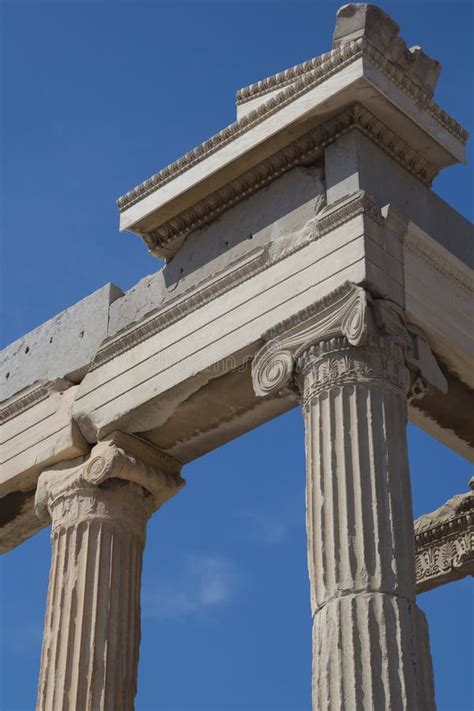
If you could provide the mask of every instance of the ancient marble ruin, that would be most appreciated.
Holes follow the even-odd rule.
[[[349,4],[339,9],[330,51],[237,91],[236,121],[119,199],[120,228],[137,234],[165,266],[126,293],[110,283],[3,350],[1,364],[1,409],[0,546],[6,552],[51,523],[52,553],[37,706],[40,711],[134,709],[140,632],[140,575],[147,520],[185,485],[181,473],[188,462],[291,408],[301,407],[306,431],[307,483],[306,511],[313,634],[313,707],[315,711],[432,711],[435,707],[428,627],[415,595],[474,572],[473,493],[465,491],[414,523],[406,442],[407,418],[462,456],[473,459],[474,443],[471,225],[429,188],[438,172],[465,159],[466,132],[433,98],[441,65],[418,48],[405,45],[396,22],[375,6]]]

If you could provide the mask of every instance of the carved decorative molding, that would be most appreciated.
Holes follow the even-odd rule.
[[[289,87],[277,96],[284,96],[297,86],[307,81],[312,89],[312,78],[326,68],[340,61],[339,52],[350,47],[353,54],[353,61],[362,56],[372,60],[390,79],[406,93],[422,108],[426,110],[442,125],[460,141],[466,142],[469,134],[459,123],[437,104],[432,99],[430,94],[425,91],[403,70],[398,62],[394,62],[390,57],[383,53],[366,38],[361,38],[345,43],[330,51],[242,89],[237,92],[236,97],[237,104],[240,105],[280,88]],[[355,48],[359,46],[359,54]],[[263,104],[261,108],[267,105]]]
[[[41,402],[49,397],[50,391],[47,387],[41,384],[28,392],[24,395],[8,403],[0,408],[0,425],[18,416],[32,407]]]
[[[359,191],[352,196],[332,206],[328,215],[320,208],[313,225],[309,227],[306,239],[299,241],[293,239],[273,252],[262,247],[239,260],[223,272],[167,303],[156,313],[144,322],[117,336],[112,340],[104,344],[98,352],[91,366],[90,371],[97,369],[109,361],[141,343],[232,288],[236,287],[252,277],[306,246],[312,240],[323,236],[333,229],[361,214],[365,214],[379,224],[384,223],[381,213],[367,194]]]
[[[467,141],[469,134],[451,115],[432,100],[430,95],[421,88],[398,66],[366,40],[365,42],[364,53],[375,64],[401,89],[408,95],[409,95],[418,106],[429,113],[437,122],[457,139],[463,143]]]
[[[167,245],[182,240],[190,232],[206,225],[232,206],[245,199],[286,172],[299,165],[310,164],[322,156],[325,147],[337,138],[351,130],[356,129],[362,132],[423,183],[430,186],[437,172],[435,168],[427,162],[425,158],[376,118],[360,104],[356,103],[328,121],[322,124],[255,166],[237,178],[154,230],[143,234],[143,238],[152,252],[156,251],[159,257],[166,253]]]
[[[438,172],[417,149],[411,146],[382,122],[377,119],[373,114],[360,104],[354,105],[354,119],[358,129],[360,130],[379,146],[395,160],[427,186],[430,187]]]
[[[262,269],[266,261],[267,254],[265,248],[258,248],[236,262],[219,274],[193,288],[190,292],[184,294],[169,302],[157,313],[132,329],[118,336],[111,341],[104,344],[96,355],[90,369],[94,370],[121,354],[138,345],[162,330],[177,322],[193,311],[203,306],[216,297],[241,283]]]
[[[334,120],[307,134],[257,165],[229,183],[157,228],[142,235],[151,252],[165,253],[168,245],[184,239],[187,234],[210,223],[227,210],[269,184],[286,172],[297,166],[314,162],[321,156],[324,146],[330,141],[331,129],[340,133],[349,128],[342,129],[342,119],[341,124]]]
[[[270,92],[286,87],[308,73],[317,69],[326,62],[338,56],[338,47],[315,57],[274,74],[240,89],[236,91],[236,104],[239,106],[257,98],[263,97]]]
[[[62,378],[57,378],[50,381],[41,381],[27,390],[23,395],[19,394],[15,395],[8,399],[0,410],[0,425],[4,424],[48,398],[53,393],[59,393],[64,391],[71,387],[72,383],[66,379]]]
[[[331,387],[341,387],[352,384],[361,384],[374,385],[406,395],[410,387],[410,375],[404,361],[403,352],[399,345],[391,339],[369,336],[365,345],[357,348],[352,348],[345,337],[333,338],[310,346],[304,351],[303,356],[297,366],[297,376],[302,394],[301,406],[305,409],[317,395]],[[311,370],[310,380],[304,377]]]
[[[459,140],[465,142],[468,136],[464,128],[432,100],[428,94],[424,91],[393,62],[382,54],[366,38],[360,38],[355,41],[344,44],[319,58],[309,61],[315,63],[314,68],[301,70],[293,69],[298,77],[276,95],[186,154],[118,199],[117,203],[121,211],[126,209],[221,148],[297,98],[359,58],[364,57],[369,59],[375,64],[400,88],[411,97],[420,108],[424,109],[441,125]]]
[[[271,92],[282,89],[310,72],[315,70],[335,56],[340,48],[348,42],[343,41],[330,51],[256,82],[240,89],[236,93],[236,105],[241,106],[248,102],[262,97]],[[407,49],[404,41],[394,35],[394,40],[389,47],[389,51],[383,54],[393,65],[393,52],[396,56],[395,64],[399,71],[409,75],[414,63],[420,58],[420,52],[413,51],[420,48]],[[426,93],[431,97],[433,87],[432,85]],[[371,44],[374,50],[380,53],[380,49]],[[365,38],[366,42],[370,43],[370,38]],[[420,88],[420,83],[414,82]]]
[[[291,103],[297,96],[325,80],[331,75],[361,56],[361,42],[357,41],[346,45],[339,50],[330,53],[331,57],[315,70],[311,78],[311,83],[306,84],[307,78],[300,80],[301,84],[297,88],[293,85],[254,110],[228,126],[213,136],[118,199],[117,204],[121,211],[126,209],[207,157],[263,121],[287,104]]]
[[[364,191],[361,190],[334,203],[322,210],[318,217],[318,235],[323,236],[339,227],[355,217],[359,215],[365,215],[371,218],[375,222],[380,225],[384,225],[384,219],[380,210],[369,195]]]
[[[457,580],[468,575],[474,575],[474,477],[470,482],[471,491],[454,497],[438,509],[417,519],[415,523],[417,592],[421,593],[443,584]]]

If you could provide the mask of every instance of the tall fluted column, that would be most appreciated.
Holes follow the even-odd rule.
[[[300,389],[305,420],[307,463],[307,510],[308,560],[313,620],[313,708],[318,711],[430,711],[434,708],[429,645],[424,617],[415,604],[415,555],[412,507],[406,441],[407,395],[413,376],[406,365],[412,343],[400,311],[388,302],[375,302],[359,287],[347,285],[302,315],[300,323],[289,322],[275,329],[254,363],[254,385],[260,395],[283,386],[292,372]]]
[[[307,454],[307,507],[308,561],[312,593],[314,706],[318,709],[418,709],[416,670],[416,648],[414,631],[416,626],[413,517],[406,445],[406,391],[410,381],[401,350],[391,337],[374,337],[363,347],[352,347],[343,336],[310,346],[300,357]]]
[[[40,475],[36,497],[36,512],[42,518],[51,518],[52,558],[42,652],[37,707],[38,711],[130,711],[134,708],[140,636],[140,579],[147,520],[154,510],[177,492],[185,482],[179,477],[179,463],[142,441],[116,432],[110,439],[95,446],[86,461],[76,461],[54,467]]]

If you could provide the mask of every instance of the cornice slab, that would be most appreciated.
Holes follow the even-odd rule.
[[[382,68],[389,78],[425,109],[447,130],[463,143],[467,141],[468,133],[460,124],[438,105],[398,67],[367,40],[362,38],[355,41],[347,43],[320,56],[269,78],[237,93],[239,103],[249,93],[249,98],[254,95],[253,87],[263,85],[257,93],[264,93],[292,82],[276,96],[253,111],[227,127],[142,183],[118,199],[117,204],[122,211],[191,166],[194,162],[202,160],[208,154],[265,118],[272,112],[281,109],[285,102],[291,101],[303,92],[309,90],[317,83],[323,81],[348,63],[362,56],[369,58]]]
[[[437,82],[441,68],[438,62],[428,56],[417,46],[408,48],[405,42],[399,35],[400,27],[391,17],[375,5],[352,4],[343,6],[338,10],[333,38],[333,50],[359,38],[366,38],[385,56],[396,63],[418,86],[431,96]],[[238,106],[257,99],[263,95],[292,83],[300,77],[320,65],[328,57],[327,53],[238,90],[236,100]]]
[[[122,229],[131,229],[144,238],[153,253],[162,258],[172,257],[179,248],[186,234],[216,217],[230,206],[306,158],[279,154],[287,147],[287,134],[294,141],[295,130],[303,132],[304,126],[343,109],[357,97],[369,107],[373,117],[367,126],[360,116],[359,128],[428,186],[441,167],[463,159],[463,148],[467,135],[463,129],[431,100],[427,93],[364,37],[352,42],[347,42],[311,64],[311,69],[306,68],[294,82],[234,123],[119,199]],[[321,148],[336,137],[337,133],[322,142]],[[380,131],[373,122],[382,118]],[[255,129],[264,121],[266,128]],[[251,131],[245,141],[239,139]],[[328,81],[323,91],[318,87]],[[416,148],[423,144],[423,154]],[[391,97],[390,86],[396,88]]]
[[[267,185],[284,173],[299,165],[310,164],[322,156],[326,146],[350,130],[358,130],[367,136],[425,185],[430,186],[438,170],[426,160],[421,153],[411,147],[359,103],[357,103],[291,143],[226,185],[159,227],[142,235],[152,253],[159,257],[172,255],[189,233],[204,226],[215,219],[225,211]]]
[[[321,56],[322,61],[316,65],[310,76],[301,81],[298,86],[292,86],[239,120],[231,124],[143,182],[122,196],[118,198],[117,204],[121,212],[136,202],[173,179],[196,163],[201,161],[230,141],[235,139],[239,135],[247,131],[276,111],[280,110],[285,102],[290,101],[303,90],[307,90],[316,83],[322,81],[348,61],[361,56],[363,42],[359,41],[345,46],[343,50],[336,50]]]

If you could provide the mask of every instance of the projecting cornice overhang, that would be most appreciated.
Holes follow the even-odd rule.
[[[428,74],[433,73],[431,65],[436,63],[418,50],[409,50],[390,26],[390,51],[385,51],[365,27],[361,36],[345,41],[339,37],[334,50],[238,92],[238,120],[129,192],[118,200],[121,230],[131,230],[143,238],[153,254],[161,258],[173,258],[189,232],[213,220],[223,211],[296,165],[318,160],[327,145],[348,130],[360,129],[427,186],[442,168],[464,160],[464,147],[468,133],[432,99],[429,84],[419,80],[419,65],[430,64]]]

